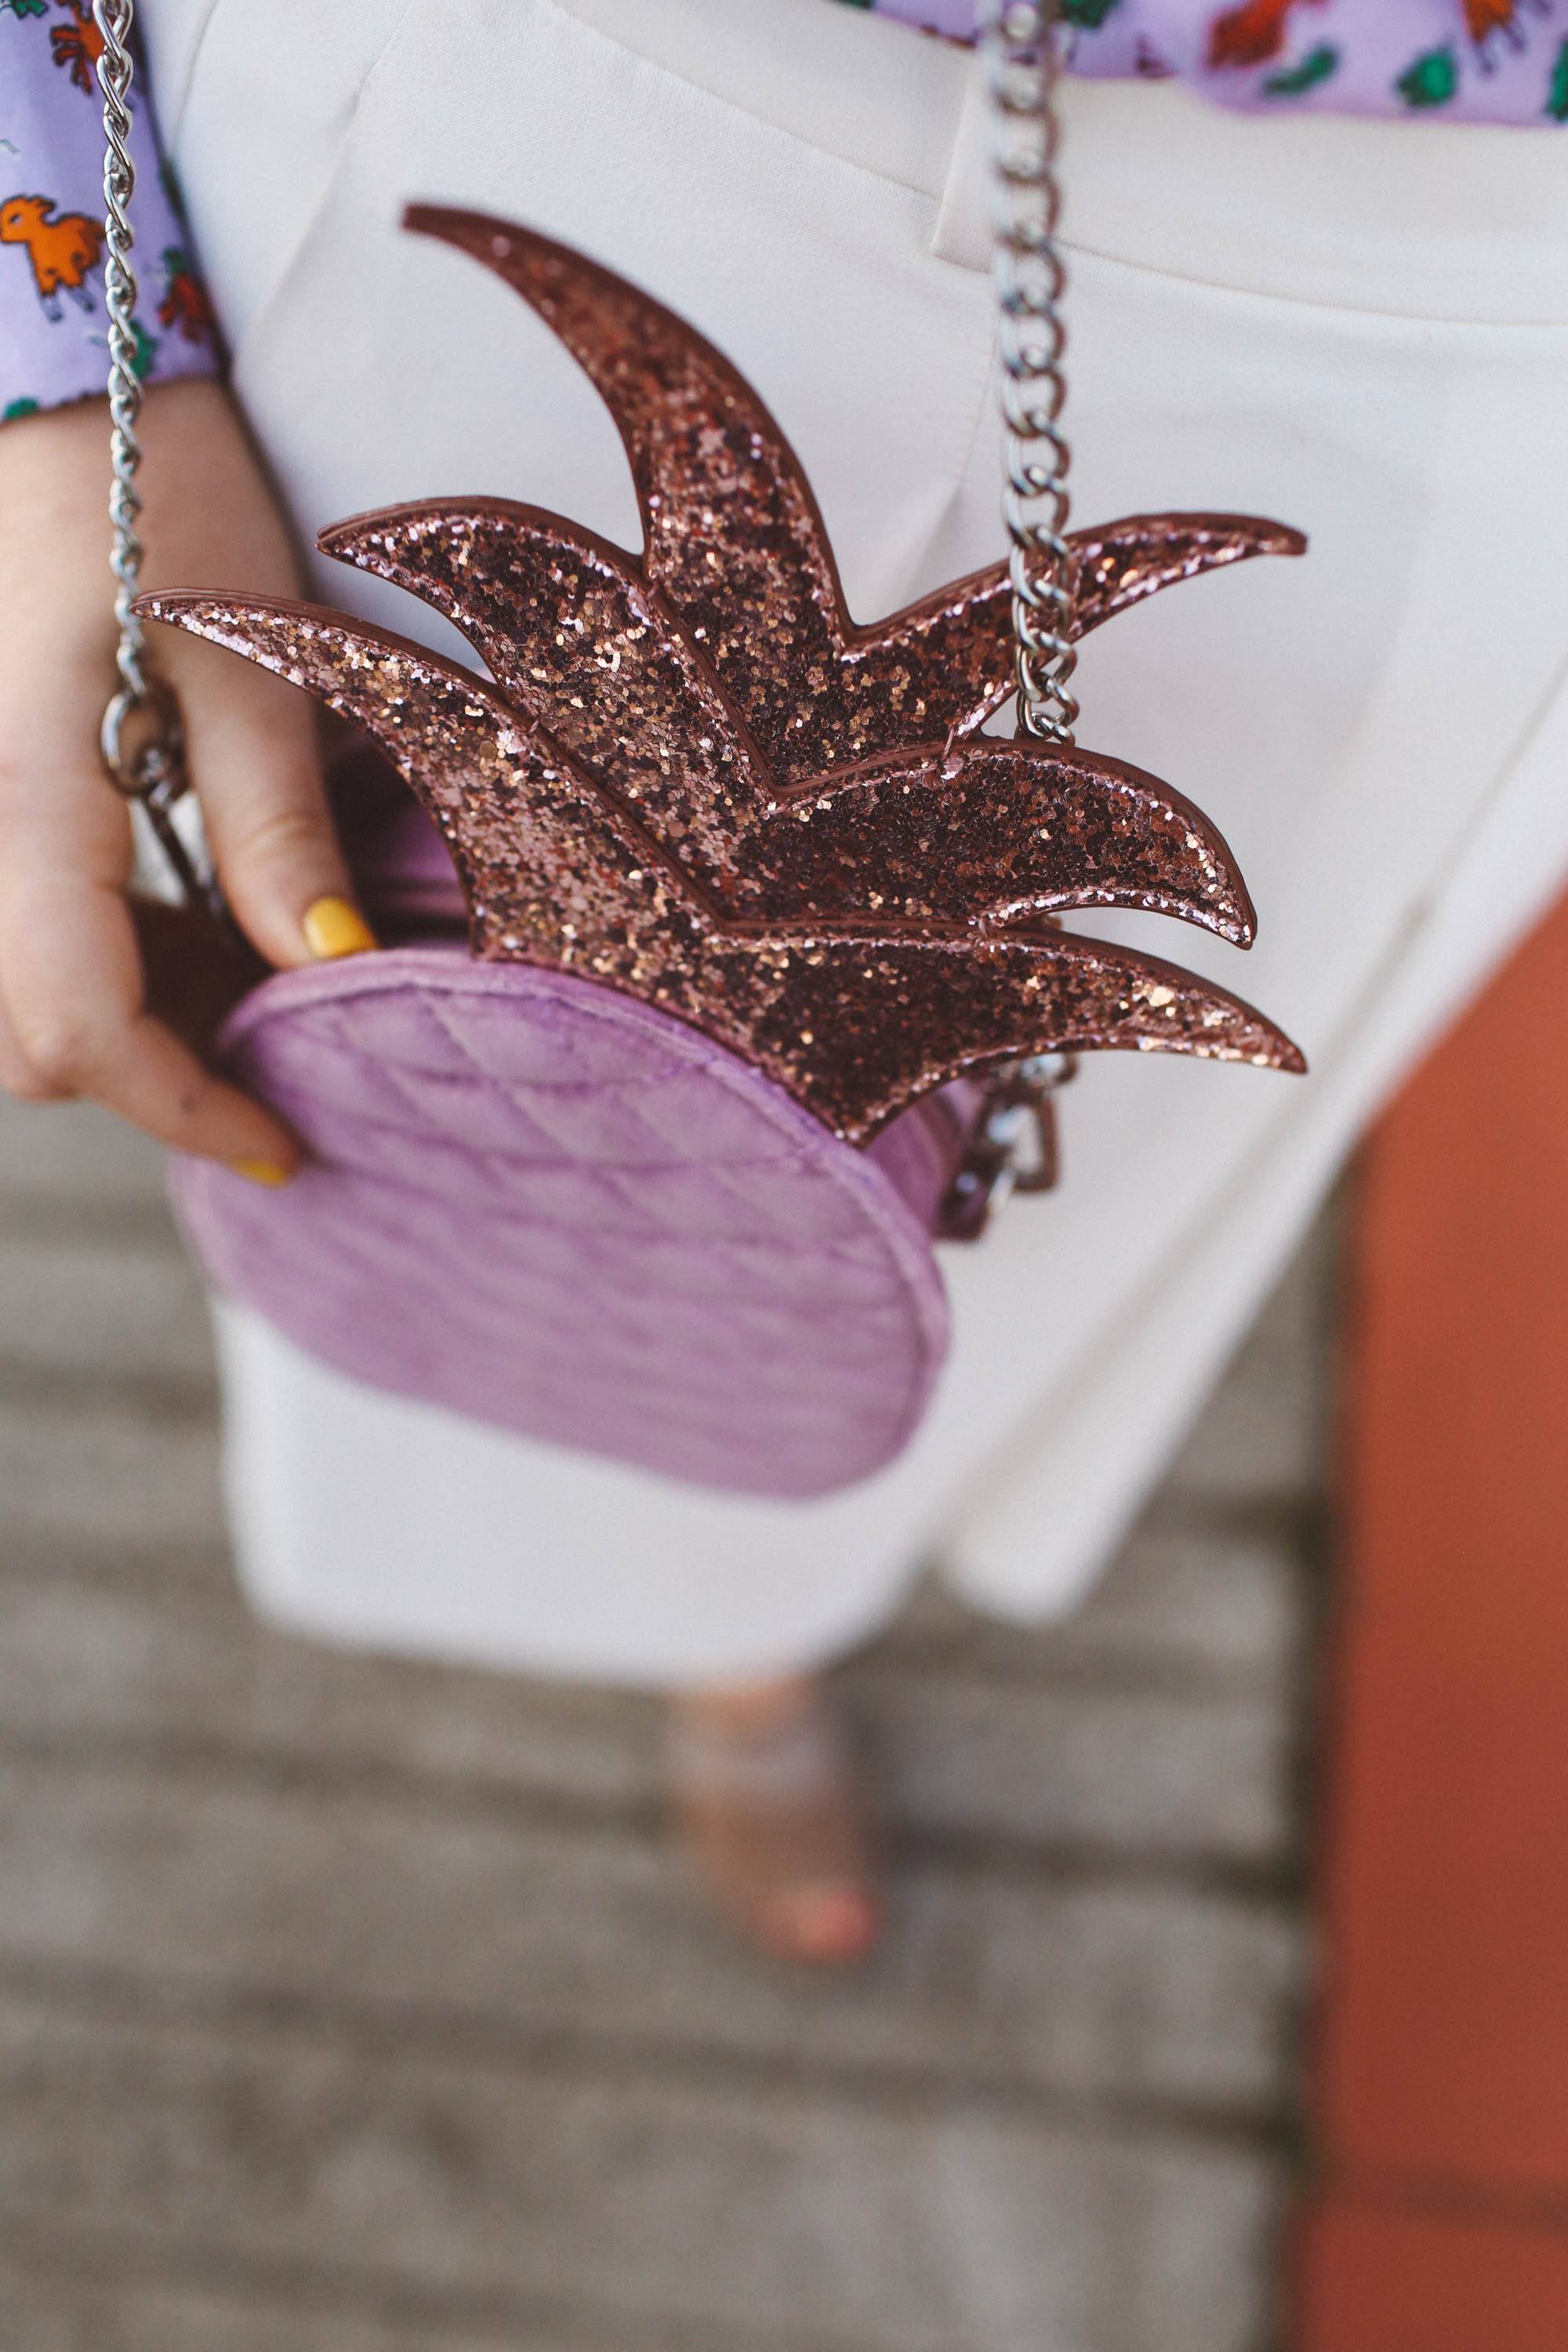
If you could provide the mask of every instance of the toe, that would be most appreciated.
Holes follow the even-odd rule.
[[[864,1958],[879,1940],[881,1924],[879,1909],[868,1888],[848,1883],[797,1888],[778,1896],[773,1907],[773,1941],[787,1956],[817,1963],[840,1964]]]

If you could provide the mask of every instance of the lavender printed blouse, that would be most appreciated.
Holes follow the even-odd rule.
[[[1210,99],[1268,112],[1298,109],[1541,125],[1568,123],[1568,0],[1061,0],[1073,72],[1103,78],[1180,76]],[[102,45],[88,0],[0,0],[0,421],[101,392],[108,366],[102,274],[101,110],[94,71]],[[160,157],[143,89],[133,112],[140,364],[146,382],[209,371],[216,365],[213,318]],[[977,0],[841,0],[957,40],[973,39]]]
[[[102,45],[88,0],[0,0],[0,421],[102,392],[109,369],[104,300],[101,101],[94,70]],[[132,153],[137,182],[133,205],[140,302],[137,317],[139,370],[145,382],[212,370],[215,331],[205,291],[193,266],[187,236],[165,181],[144,95],[133,104]]]
[[[1332,112],[1542,125],[1568,123],[1568,0],[1061,0],[1061,17],[1071,29],[1070,71],[1093,78],[1179,77],[1210,100],[1264,112],[1303,108]],[[846,0],[931,32],[965,41],[974,37],[977,0]]]

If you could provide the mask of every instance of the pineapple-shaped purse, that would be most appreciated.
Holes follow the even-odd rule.
[[[277,671],[351,720],[379,755],[350,763],[347,835],[384,952],[267,978],[239,1003],[217,1047],[226,1069],[291,1122],[309,1160],[286,1192],[269,1194],[187,1161],[175,1190],[189,1231],[219,1283],[343,1371],[521,1433],[590,1449],[675,1476],[795,1498],[866,1476],[898,1453],[928,1399],[947,1338],[933,1235],[973,1232],[1061,1055],[1124,1046],[1300,1068],[1297,1050],[1266,1019],[1217,987],[1144,956],[1058,929],[1062,911],[1135,906],[1200,924],[1243,947],[1254,916],[1224,842],[1196,809],[1153,777],[1075,747],[1065,684],[1072,637],[1176,580],[1300,539],[1245,516],[1142,516],[1065,541],[1058,477],[1065,458],[1050,415],[1017,406],[1034,381],[1058,382],[1059,351],[1012,350],[1015,560],[938,591],[893,620],[861,627],[849,621],[820,514],[794,451],[750,385],[700,334],[601,265],[510,222],[421,206],[407,225],[468,254],[532,306],[590,376],[620,429],[645,527],[638,558],[556,516],[490,499],[411,505],[331,528],[327,552],[405,588],[458,624],[491,674],[488,678],[340,613],[239,595],[166,591],[142,599],[140,614],[189,630]],[[1010,741],[980,733],[982,723],[1020,686],[1026,731]],[[1043,531],[1019,502],[1054,491],[1054,528]],[[1031,460],[1021,436],[1043,437],[1060,461]]]

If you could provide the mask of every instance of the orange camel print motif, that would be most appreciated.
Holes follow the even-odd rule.
[[[1525,37],[1520,20],[1520,11],[1515,0],[1464,0],[1464,17],[1468,36],[1484,59],[1487,56],[1488,45],[1494,34],[1501,34],[1507,45],[1515,47],[1522,47]]]
[[[103,130],[96,79],[105,50],[92,0],[0,0],[0,435],[6,421],[103,393],[109,368],[104,320]],[[144,81],[139,77],[131,97],[129,143],[135,181],[132,206],[142,304],[134,326],[134,366],[147,383],[215,372],[212,338],[203,332],[205,305],[171,180],[163,168]]]
[[[89,0],[58,0],[59,6],[69,9],[72,24],[53,27],[50,37],[55,65],[68,68],[71,81],[84,94],[91,95],[95,86],[95,70],[104,47],[104,38],[93,19]]]
[[[86,279],[100,258],[104,238],[102,223],[84,214],[64,213],[54,218],[55,200],[38,195],[16,195],[0,205],[0,243],[25,247],[30,261],[37,295],[48,318],[57,321],[63,316],[60,295],[67,292],[85,310],[96,307]]]

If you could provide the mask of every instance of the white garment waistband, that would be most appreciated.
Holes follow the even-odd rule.
[[[1228,114],[1168,83],[1068,83],[1063,89],[1065,219],[1068,246],[1110,261],[1249,294],[1433,321],[1520,326],[1568,325],[1568,132],[1471,125]],[[974,62],[967,51],[830,0],[464,0],[465,9],[492,18],[497,70],[525,74],[535,31],[552,13],[756,120],[931,202],[933,251],[970,270],[987,266],[987,138]],[[441,76],[437,11],[386,0],[145,0],[165,129],[182,148],[187,130],[203,148],[244,135],[246,153],[267,142],[280,217],[267,245],[282,254],[303,225],[368,81],[383,73]]]
[[[1552,130],[1232,114],[1167,83],[1069,82],[1063,88],[1065,224],[1068,245],[1103,258],[1262,296],[1440,321],[1568,325],[1568,142]],[[935,250],[963,267],[987,266],[986,130],[973,61],[963,50],[819,0],[557,0],[553,4],[656,65],[815,146],[938,200]]]

